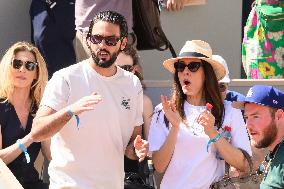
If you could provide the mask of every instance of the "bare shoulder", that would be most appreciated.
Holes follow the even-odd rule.
[[[144,94],[143,97],[143,101],[144,107],[145,107],[153,109],[153,105],[151,100],[148,96]]]

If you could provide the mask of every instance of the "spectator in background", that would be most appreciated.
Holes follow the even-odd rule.
[[[49,140],[41,143],[33,142],[30,133],[34,116],[37,111],[48,78],[47,73],[46,65],[44,60],[37,48],[26,42],[17,42],[11,46],[3,57],[0,64],[0,124],[1,128],[0,137],[0,158],[4,161],[20,183],[26,189],[47,189],[48,185],[39,180],[39,175],[34,166],[34,163],[41,149],[46,158],[50,160]]]
[[[131,72],[137,76],[140,80],[142,83],[143,81],[143,76],[141,73],[141,65],[139,61],[139,58],[137,50],[132,47],[134,46],[127,46],[124,50],[120,52],[115,63],[120,67],[125,70]],[[147,96],[148,95],[143,94],[143,119],[144,123],[142,126],[143,133],[143,137],[147,140],[151,119],[153,112],[153,107],[151,99]],[[130,159],[126,156],[125,155],[124,164],[125,172],[132,172],[139,173],[139,167],[138,162],[139,161]],[[143,174],[145,173],[140,173]]]
[[[214,55],[213,54],[212,59],[219,62],[225,67],[226,73],[225,77],[222,79],[218,81],[219,85],[219,89],[221,93],[222,99],[229,101],[235,101],[244,99],[244,95],[241,94],[235,91],[228,90],[229,84],[231,80],[230,81],[228,65],[227,64],[223,57],[219,55]]]
[[[166,69],[172,73],[174,77],[173,94],[169,102],[166,97],[162,95],[161,98],[162,103],[156,107],[151,123],[149,134],[149,144],[154,166],[158,172],[165,172],[161,185],[161,189],[169,189],[176,188],[181,189],[204,188],[209,188],[212,183],[221,179],[225,172],[225,161],[243,173],[248,170],[248,164],[240,148],[251,154],[251,150],[248,136],[244,127],[244,121],[240,117],[242,118],[241,111],[235,109],[229,104],[224,104],[218,86],[218,80],[222,79],[225,75],[225,69],[222,64],[212,59],[212,51],[209,44],[200,40],[194,40],[192,41],[187,41],[181,50],[179,56],[171,59],[165,60],[163,64]],[[214,106],[211,111],[206,110],[206,103],[210,103]],[[226,139],[224,135],[228,131],[232,138]]]
[[[284,23],[283,0],[256,0],[249,15],[246,26],[244,28],[244,36],[242,46],[242,60],[244,69],[246,73],[248,79],[268,79],[283,78],[284,74]]]
[[[77,62],[74,48],[73,43],[75,36],[75,0],[32,0],[30,8],[30,14],[32,25],[32,41],[38,48],[43,55],[47,63],[49,78],[53,75],[53,73],[65,67],[67,67]]]

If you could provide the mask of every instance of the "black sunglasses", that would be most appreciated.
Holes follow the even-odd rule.
[[[133,70],[133,66],[131,65],[121,65],[123,66],[118,66],[121,68],[127,71],[131,72]]]
[[[221,92],[225,92],[226,91],[228,87],[227,88],[227,84],[223,83],[219,83],[219,91]]]
[[[186,63],[183,61],[179,61],[174,63],[174,68],[179,72],[183,72],[186,67],[192,72],[194,72],[198,71],[198,70],[201,66],[201,62],[190,62],[187,66]]]
[[[114,46],[119,42],[117,41],[121,40],[121,37],[111,36],[103,37],[105,36],[97,35],[91,35],[90,37],[90,41],[94,44],[98,44],[102,43],[103,39],[105,43],[108,46]]]
[[[12,65],[14,69],[19,69],[24,65],[27,70],[29,71],[33,71],[38,65],[36,62],[28,61],[25,62],[21,60],[15,59],[12,61]]]

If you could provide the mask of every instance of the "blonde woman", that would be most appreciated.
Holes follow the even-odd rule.
[[[32,45],[26,42],[18,42],[11,46],[3,57],[0,64],[0,123],[1,127],[0,140],[0,157],[7,165],[25,189],[30,188],[45,188],[49,187],[39,180],[39,176],[34,166],[34,163],[41,149],[47,159],[50,159],[49,145],[48,141],[40,143],[33,143],[30,134],[33,118],[38,108],[44,89],[48,79],[46,64],[38,49]]]

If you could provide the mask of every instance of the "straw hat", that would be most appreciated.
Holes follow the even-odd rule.
[[[190,58],[195,58],[199,59],[204,60],[210,64],[211,64],[218,80],[220,80],[227,74],[223,65],[217,61],[212,59],[212,50],[209,44],[203,41],[199,40],[193,40],[191,41],[187,41],[181,50],[178,57],[165,60],[163,64],[166,69],[172,73],[174,73],[175,72],[174,63],[181,59]]]

